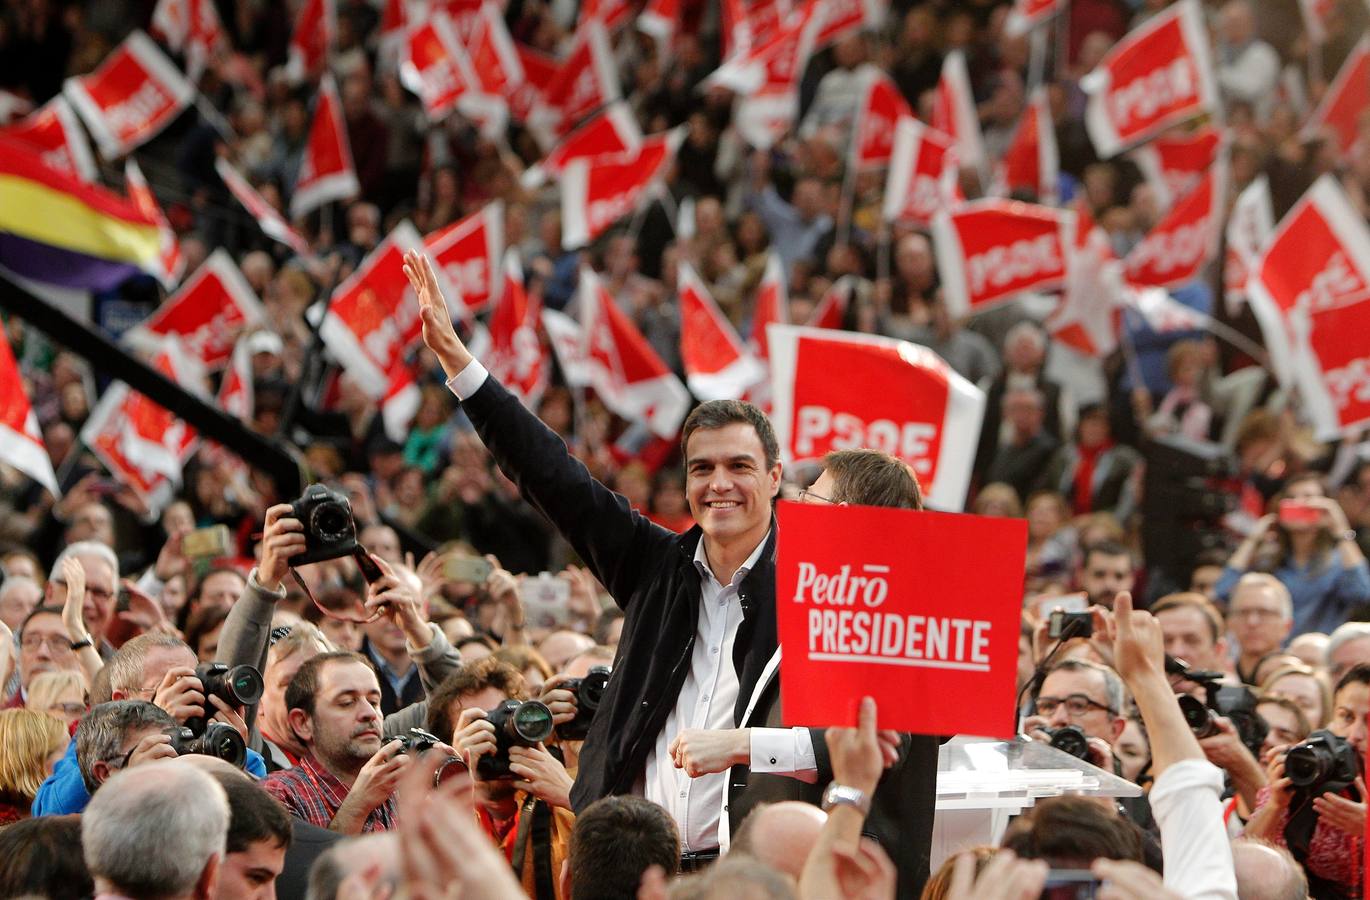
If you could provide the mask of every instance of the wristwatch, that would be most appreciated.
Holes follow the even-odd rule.
[[[869,815],[871,803],[866,793],[856,788],[840,784],[834,781],[829,784],[824,793],[821,806],[824,811],[828,811],[833,807],[839,805],[847,805],[853,807],[864,815]]]
[[[1340,534],[1340,540],[1355,543],[1357,542],[1357,532],[1353,529],[1349,529]]]
[[[93,639],[88,635],[81,640],[70,643],[70,649],[73,651],[78,651],[87,647],[93,647]]]

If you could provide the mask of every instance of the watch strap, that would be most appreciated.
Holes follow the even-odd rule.
[[[824,793],[822,803],[822,808],[825,812],[838,805],[848,805],[860,811],[863,816],[869,814],[871,805],[870,797],[859,789],[834,782],[830,783]]]
[[[70,644],[70,649],[73,651],[78,651],[88,647],[93,647],[94,645],[92,638],[88,635],[80,641],[75,641]]]

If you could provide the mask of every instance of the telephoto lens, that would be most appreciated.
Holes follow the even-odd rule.
[[[1195,737],[1201,739],[1218,734],[1219,730],[1212,711],[1203,702],[1192,696],[1186,695],[1180,695],[1177,699],[1186,723],[1190,728]]]
[[[221,759],[239,768],[243,768],[246,763],[246,745],[241,735],[231,726],[218,722],[209,722],[205,727],[203,733],[197,735],[191,728],[183,726],[172,727],[166,731],[172,739],[172,746],[178,756],[192,754],[205,755]]]

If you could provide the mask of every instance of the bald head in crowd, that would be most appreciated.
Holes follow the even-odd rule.
[[[1302,868],[1287,850],[1259,840],[1243,838],[1233,841],[1231,846],[1239,900],[1308,900],[1308,884]]]
[[[775,803],[760,804],[747,816],[730,845],[730,852],[750,855],[777,870],[792,876],[797,881],[827,819],[827,814],[812,804],[799,801],[783,801]]]

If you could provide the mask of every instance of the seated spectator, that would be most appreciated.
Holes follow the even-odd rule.
[[[568,863],[562,870],[559,896],[568,900],[634,900],[645,872],[652,866],[659,866],[668,877],[676,874],[680,865],[680,841],[674,821],[663,808],[642,798],[630,796],[611,796],[599,800],[587,807],[577,819],[570,840]]]
[[[60,720],[45,714],[22,709],[0,710],[0,828],[28,817],[33,799],[44,779],[50,775],[54,765],[65,753],[69,740],[67,732]]]
[[[1075,531],[1069,525],[1067,508],[1063,497],[1054,491],[1036,491],[1027,501],[1028,543],[1026,562],[1026,591],[1031,592],[1046,584],[1060,582],[1067,579],[1075,566]]]
[[[986,485],[978,492],[970,510],[973,514],[1011,518],[1022,518],[1024,514],[1021,499],[1016,489],[1002,482],[995,482]]]
[[[1137,508],[1141,455],[1132,448],[1116,442],[1113,437],[1107,408],[1101,404],[1090,404],[1081,409],[1073,441],[1057,450],[1050,463],[1043,483],[1065,496],[1073,515],[1110,511],[1120,522],[1126,523]]]
[[[87,711],[87,693],[84,681],[76,671],[52,671],[38,675],[31,683],[25,708],[35,712],[41,712],[58,718],[67,726],[73,726]]]
[[[0,897],[39,897],[48,900],[84,900],[94,894],[95,887],[83,857],[80,816],[65,815],[27,819],[0,829]]]
[[[1207,441],[1213,438],[1215,430],[1213,409],[1201,398],[1205,372],[1208,366],[1209,352],[1201,341],[1181,340],[1171,346],[1166,355],[1166,371],[1172,387],[1154,413],[1150,412],[1149,395],[1140,391],[1136,398],[1140,405],[1137,411],[1146,433],[1153,437],[1180,435],[1195,441]]]
[[[1332,694],[1323,677],[1315,670],[1306,666],[1288,666],[1269,673],[1260,687],[1261,694],[1291,699],[1303,712],[1312,729],[1324,728],[1330,720],[1332,709]]]
[[[178,763],[165,763],[150,768],[120,772],[111,779],[106,789],[95,796],[80,820],[83,852],[98,895],[115,895],[135,900],[159,900],[167,897],[213,897],[224,860],[230,817],[224,790],[208,775],[191,766]]]
[[[1007,438],[993,449],[983,477],[990,482],[1003,482],[1013,487],[1019,496],[1026,496],[1042,484],[1044,471],[1061,442],[1045,430],[1045,401],[1041,392],[1034,388],[1023,388],[1007,392],[1004,398],[1004,413],[1009,429]]]

